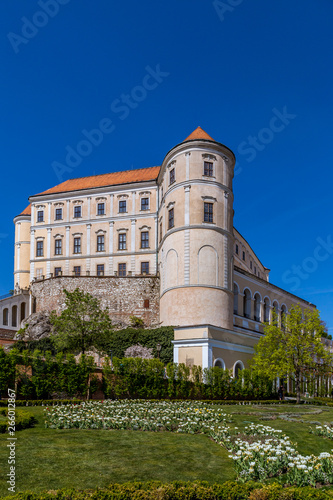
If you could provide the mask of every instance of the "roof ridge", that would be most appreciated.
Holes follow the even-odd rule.
[[[73,180],[86,179],[93,177],[98,177],[98,176],[115,174],[120,173],[130,172],[142,170],[151,169],[159,167],[160,169],[160,165],[155,165],[157,166],[145,167],[137,168],[125,170],[116,171],[112,172],[107,172],[99,174],[96,174],[85,176],[70,178],[60,183],[59,185],[64,183],[65,182]]]

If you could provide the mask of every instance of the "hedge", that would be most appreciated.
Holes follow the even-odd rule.
[[[185,482],[179,481],[168,484],[156,481],[145,483],[138,482],[119,484],[113,484],[105,488],[84,491],[73,489],[65,489],[38,493],[28,492],[19,493],[5,497],[12,500],[115,500],[328,500],[333,498],[333,490],[321,490],[308,487],[299,488],[295,487],[284,488],[276,483],[267,485],[251,482],[243,484],[229,481],[224,483],[211,485],[206,482]]]
[[[24,410],[15,410],[15,431],[18,431],[27,428],[33,427],[36,422],[37,424],[37,421],[33,414],[30,413]],[[7,431],[8,427],[8,421],[4,421],[6,422],[0,422],[0,433],[4,433]],[[0,411],[0,415],[7,416],[7,411],[8,410],[4,409]]]
[[[17,407],[28,406],[51,406],[60,404],[62,405],[73,404],[77,404],[82,403],[82,400],[77,399],[67,400],[58,399],[50,400],[40,399],[42,400],[16,400],[15,402],[15,406]],[[0,407],[7,407],[7,400],[0,400]]]

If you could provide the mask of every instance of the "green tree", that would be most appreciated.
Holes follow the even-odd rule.
[[[77,288],[74,292],[69,292],[64,290],[66,297],[64,310],[58,317],[54,311],[51,315],[50,320],[54,328],[54,331],[51,337],[57,349],[72,352],[80,352],[84,353],[91,348],[99,344],[102,337],[106,336],[112,328],[112,324],[107,311],[101,309],[98,300],[88,293],[86,293]]]
[[[300,402],[301,388],[302,381],[314,370],[318,367],[318,363],[331,368],[332,356],[322,340],[323,332],[323,327],[317,310],[311,311],[309,308],[302,311],[301,307],[298,305],[292,307],[287,315],[283,318],[282,325],[278,325],[275,315],[271,324],[266,324],[264,330],[265,334],[259,341],[255,349],[255,354],[252,360],[251,365],[255,373],[268,376],[272,380],[278,377],[283,377],[288,375],[295,383],[297,398],[297,402]]]

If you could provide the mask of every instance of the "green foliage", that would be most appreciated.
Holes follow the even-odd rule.
[[[109,356],[113,356],[119,358],[123,358],[125,350],[129,347],[139,344],[148,348],[153,348],[153,353],[154,357],[157,357],[156,345],[161,343],[160,360],[165,364],[173,361],[173,347],[171,342],[174,337],[174,332],[173,327],[162,327],[156,329],[128,328],[117,331],[111,331],[96,343],[96,348],[103,352]]]
[[[50,500],[61,499],[84,500],[88,499],[101,500],[107,499],[128,500],[183,500],[187,499],[198,500],[325,500],[332,499],[332,495],[329,491],[321,490],[316,490],[310,487],[296,488],[284,488],[276,483],[265,485],[258,483],[250,482],[243,484],[232,481],[212,485],[205,481],[188,482],[182,481],[176,481],[172,483],[163,483],[159,481],[152,481],[148,482],[129,482],[121,484],[114,483],[106,488],[82,491],[73,488],[39,493],[19,493],[10,496],[10,500]]]
[[[64,290],[66,297],[64,310],[58,317],[54,311],[49,319],[54,328],[54,332],[51,337],[58,350],[62,350],[70,352],[80,352],[84,353],[91,348],[97,345],[101,337],[105,336],[112,328],[112,324],[107,310],[101,310],[98,299],[89,294],[77,288],[74,292],[69,292]]]
[[[332,360],[332,356],[325,347],[322,341],[323,327],[320,320],[318,311],[304,310],[304,316],[302,309],[298,305],[291,308],[288,315],[284,319],[285,325],[279,327],[273,316],[273,323],[265,325],[265,336],[261,338],[255,349],[255,355],[252,360],[251,365],[254,371],[259,374],[267,376],[272,380],[278,377],[282,378],[288,375],[295,380],[297,399],[300,402],[301,384],[304,376],[310,383],[314,376],[319,371],[324,374],[330,367]]]
[[[130,318],[131,326],[135,328],[143,328],[144,326],[144,322],[141,318],[134,316],[130,316]]]
[[[15,343],[15,347],[18,352],[23,352],[21,351],[27,350],[32,353],[36,350],[38,350],[42,352],[42,353],[46,353],[48,350],[53,355],[57,354],[57,350],[54,343],[52,339],[48,337],[38,340],[26,341],[22,341],[22,340]]]
[[[12,350],[8,355],[0,345],[0,392],[5,392],[9,387],[13,389],[15,382],[16,355],[16,350]]]
[[[37,420],[33,414],[25,410],[21,410],[15,409],[15,432],[26,428],[33,427]],[[5,433],[9,426],[8,421],[0,422],[0,433]],[[7,417],[8,409],[0,410],[0,415]]]

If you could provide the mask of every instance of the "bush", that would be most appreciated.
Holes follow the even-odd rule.
[[[15,413],[15,431],[18,431],[27,428],[32,427],[37,421],[33,414],[30,413],[24,410],[17,410],[16,408]],[[8,429],[8,421],[4,422],[0,422],[0,433],[5,433]],[[5,415],[3,416],[7,417],[7,409],[3,409],[5,410],[0,410],[0,415]]]
[[[275,483],[264,486],[258,483],[250,482],[243,484],[229,481],[224,483],[211,485],[206,482],[185,482],[179,481],[167,484],[155,481],[145,483],[138,482],[119,484],[111,484],[109,487],[86,491],[70,489],[37,493],[28,492],[18,493],[7,498],[13,500],[58,500],[62,499],[81,500],[110,500],[114,499],[121,500],[232,500],[327,500],[333,498],[329,491],[319,490],[310,487],[298,488],[285,488]]]

